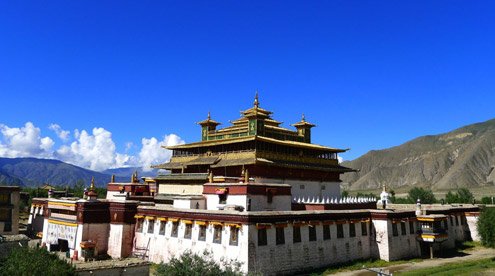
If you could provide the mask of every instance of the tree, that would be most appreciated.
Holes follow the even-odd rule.
[[[56,255],[41,248],[36,248],[20,247],[12,250],[9,256],[0,262],[0,275],[72,275],[76,275],[75,271],[75,267],[60,259]]]
[[[474,195],[466,188],[460,188],[457,192],[458,200],[460,201],[457,203],[472,203],[474,199]]]
[[[222,261],[221,265],[213,260],[212,253],[208,251],[204,251],[202,255],[195,254],[190,251],[186,251],[181,256],[172,258],[169,263],[161,263],[156,266],[156,275],[163,275],[186,276],[192,275],[201,276],[211,276],[215,275],[228,276],[234,276],[243,275],[240,269],[242,264],[237,261]]]
[[[495,208],[484,208],[481,212],[478,221],[477,226],[481,241],[482,245],[489,247],[495,248]]]
[[[481,202],[483,204],[492,204],[492,197],[488,196],[484,196],[486,197],[482,197]]]
[[[451,191],[448,192],[446,196],[446,202],[449,203],[472,203],[474,199],[474,195],[466,188],[459,188],[456,193],[452,193]]]
[[[341,197],[344,198],[345,197],[349,197],[349,192],[347,190],[343,190],[341,193]]]
[[[416,202],[418,198],[421,202],[423,204],[431,204],[436,202],[436,200],[433,193],[430,189],[425,189],[416,187],[414,188],[413,188],[409,191],[408,196],[410,202]]]

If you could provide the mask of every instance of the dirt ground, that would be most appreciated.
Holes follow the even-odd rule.
[[[476,248],[476,249],[467,251],[457,254],[457,256],[436,258],[432,260],[426,259],[420,262],[415,262],[400,264],[382,268],[384,273],[396,273],[425,268],[441,266],[447,264],[452,263],[456,263],[466,261],[470,261],[495,257],[495,249],[483,248]],[[367,270],[363,269],[354,271],[342,272],[334,274],[333,275],[345,276],[349,276],[353,275],[358,276],[368,276],[377,275],[377,273],[371,272]],[[477,275],[494,275],[495,270],[491,270]],[[380,268],[369,268],[375,271],[380,271]]]

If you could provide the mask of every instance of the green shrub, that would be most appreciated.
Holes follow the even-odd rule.
[[[0,275],[34,275],[38,276],[53,275],[75,275],[75,267],[60,259],[54,254],[40,248],[34,248],[20,247],[14,249],[6,259],[0,261]]]
[[[466,188],[460,188],[462,189],[458,189],[456,193],[452,193],[451,191],[448,192],[446,196],[446,202],[449,203],[472,203],[474,199],[474,195]]]
[[[487,197],[482,197],[481,202],[483,204],[492,204],[492,197],[485,196]]]
[[[214,261],[211,252],[204,251],[202,255],[195,254],[190,251],[187,251],[177,258],[173,258],[167,263],[161,263],[156,266],[156,275],[163,275],[186,276],[192,275],[201,276],[219,275],[224,276],[232,276],[243,275],[240,268],[241,268],[242,263],[235,261],[224,261],[220,264]]]
[[[416,188],[413,188],[409,191],[408,196],[410,203],[415,203],[419,198],[421,202],[423,204],[429,204],[436,203],[437,201],[433,193],[430,189],[427,189],[415,187]]]
[[[478,228],[478,232],[480,236],[481,242],[483,246],[495,248],[495,208],[484,208],[481,212],[477,224]]]

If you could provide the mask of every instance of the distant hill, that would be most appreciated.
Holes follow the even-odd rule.
[[[89,185],[92,177],[95,177],[95,184],[100,187],[105,187],[111,179],[112,175],[93,171],[69,164],[57,160],[30,158],[0,158],[0,185],[38,186],[47,183],[54,185],[66,185],[73,186],[79,180],[84,181],[85,185]],[[128,177],[116,177],[117,181],[129,182],[130,178],[130,173]]]
[[[415,186],[429,187],[435,190],[446,189],[455,189],[461,187],[495,186],[495,119],[484,122],[469,125],[444,134],[419,137],[403,144],[389,149],[371,151],[352,161],[343,162],[344,166],[360,170],[356,173],[348,173],[342,176],[342,180],[348,183],[346,188],[351,190],[378,189],[384,184],[390,187]]]

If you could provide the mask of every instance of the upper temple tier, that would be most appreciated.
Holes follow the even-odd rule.
[[[153,168],[170,170],[171,174],[161,174],[156,179],[160,194],[202,194],[202,185],[206,182],[231,182],[291,184],[293,196],[340,196],[340,174],[354,170],[339,165],[338,154],[347,150],[327,147],[311,143],[311,129],[314,125],[306,121],[304,115],[301,120],[293,125],[297,130],[290,130],[280,126],[283,123],[272,119],[272,112],[259,107],[257,95],[253,107],[241,112],[241,118],[232,121],[232,125],[221,129],[217,129],[219,123],[211,119],[209,113],[207,119],[197,123],[201,126],[202,140],[198,142],[174,146],[164,147],[174,152],[170,162],[153,166]],[[176,184],[183,184],[179,190]]]

